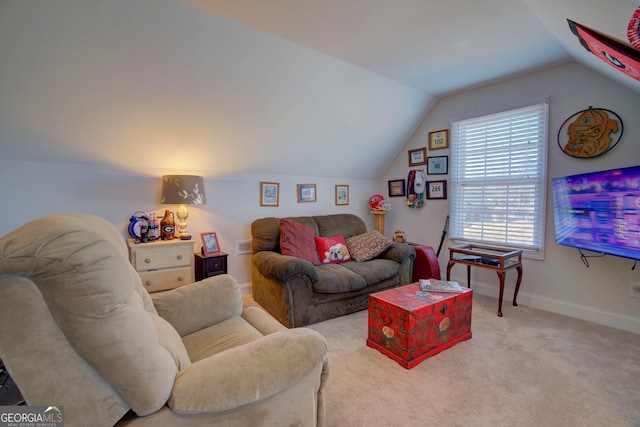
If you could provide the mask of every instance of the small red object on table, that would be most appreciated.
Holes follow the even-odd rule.
[[[424,360],[471,337],[472,289],[463,289],[462,293],[423,292],[417,283],[407,285],[369,295],[368,318],[368,334],[367,345],[395,360],[402,366],[409,369],[417,365]]]

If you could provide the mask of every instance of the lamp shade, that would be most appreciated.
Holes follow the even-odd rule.
[[[204,180],[202,176],[186,175],[164,175],[162,181],[161,204],[181,204],[202,205],[206,204],[206,198],[204,186]]]

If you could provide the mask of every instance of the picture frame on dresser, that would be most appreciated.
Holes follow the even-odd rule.
[[[201,232],[202,247],[202,251],[203,255],[208,256],[219,254],[222,252],[220,248],[216,232]]]

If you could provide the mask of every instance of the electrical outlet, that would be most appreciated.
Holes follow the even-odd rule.
[[[640,282],[629,281],[629,295],[633,297],[640,297]]]

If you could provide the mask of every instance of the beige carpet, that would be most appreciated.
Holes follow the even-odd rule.
[[[472,321],[472,338],[444,351],[409,370],[375,350],[366,346],[367,326],[367,312],[363,311],[310,326],[328,339],[331,373],[327,389],[327,426],[564,426],[640,426],[640,335],[630,333],[522,306],[514,307],[507,303],[503,307],[504,318],[496,317],[497,299],[475,294]]]

